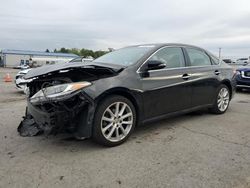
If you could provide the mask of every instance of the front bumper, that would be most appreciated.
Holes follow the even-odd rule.
[[[241,75],[237,75],[236,80],[236,87],[239,88],[250,88],[250,78],[242,78]]]
[[[45,111],[43,111],[37,107],[31,104],[28,99],[27,106],[27,113],[31,115],[40,129],[46,134],[52,134],[54,131],[54,133],[59,132],[61,128],[60,129],[59,125],[63,125],[67,122],[63,121],[67,119],[67,112],[65,111],[58,111],[49,113]],[[61,117],[65,117],[65,119],[63,118]]]
[[[87,125],[87,121],[83,121],[90,115],[91,110],[92,102],[85,97],[82,92],[71,98],[64,101],[39,104],[32,104],[28,98],[27,103],[27,116],[32,118],[35,122],[38,129],[46,135],[55,134],[66,131],[72,133],[79,134],[76,132],[80,132],[79,137],[88,137],[90,133],[88,131],[84,131],[84,127]]]
[[[237,88],[244,88],[248,89],[249,88],[250,90],[250,86],[248,85],[237,85]]]
[[[15,81],[16,88],[20,91],[23,91],[26,95],[28,88],[27,87],[27,83],[31,82],[29,81],[31,80],[23,80],[25,79],[18,77],[20,78],[16,78]]]
[[[21,90],[25,89],[22,87],[27,84],[23,82],[25,81],[24,80],[20,78],[16,78],[18,79],[15,79],[16,88],[20,90]],[[23,83],[24,83],[24,84],[23,85]]]

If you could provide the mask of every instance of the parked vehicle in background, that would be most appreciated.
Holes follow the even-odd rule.
[[[19,90],[25,92],[23,93],[27,93],[27,88],[26,84],[32,80],[28,80],[24,79],[24,76],[32,69],[27,67],[22,67],[23,70],[19,71],[16,76],[15,79],[16,88]],[[75,63],[80,62],[85,63],[93,61],[93,58],[86,58],[82,57],[79,57],[75,58],[66,63]],[[56,62],[59,63],[64,63],[66,62]],[[45,65],[43,66],[47,66],[49,65]]]
[[[13,68],[15,69],[19,69],[23,70],[31,68],[30,67],[30,66],[26,64],[22,65],[20,65],[16,67]]]
[[[225,113],[234,94],[235,88],[234,73],[231,67],[205,50],[194,46],[179,44],[152,44],[148,45],[139,45],[127,47],[114,51],[102,56],[91,62],[85,63],[72,63],[51,65],[49,69],[44,66],[30,71],[26,74],[25,79],[34,79],[28,83],[29,91],[29,95],[27,101],[27,111],[26,116],[18,128],[19,133],[24,136],[35,135],[39,133],[52,134],[64,131],[69,131],[77,138],[87,138],[91,137],[97,142],[106,146],[115,146],[120,144],[127,140],[134,130],[135,126],[147,122],[193,111],[204,108],[208,108],[212,112],[216,114],[221,114]]]
[[[15,77],[15,84],[17,89],[24,92],[25,93],[27,92],[27,88],[26,84],[31,80],[24,79],[24,76],[32,69],[27,68],[29,69],[26,69],[19,71]]]
[[[63,63],[68,62],[74,58],[69,58],[65,59],[67,58],[50,57],[33,57],[35,58],[31,58],[29,64],[30,68],[34,68],[39,67],[46,65],[50,65],[59,63]]]
[[[230,64],[234,62],[230,59],[223,59],[224,62],[228,64]]]
[[[238,59],[237,59],[235,63],[239,65],[244,65],[249,63],[249,58],[240,58]]]
[[[250,89],[250,64],[247,65],[237,69],[236,72],[236,76],[237,90],[248,89]]]

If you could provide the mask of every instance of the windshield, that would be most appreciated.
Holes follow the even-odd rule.
[[[69,63],[76,62],[82,62],[82,57],[78,57],[76,58],[75,58],[69,61]]]
[[[128,47],[124,48],[111,52],[96,59],[94,62],[99,63],[117,64],[118,65],[128,66],[134,64],[144,55],[156,46],[151,45],[149,46],[142,46]]]

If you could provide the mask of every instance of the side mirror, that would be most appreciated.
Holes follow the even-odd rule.
[[[156,60],[149,60],[147,63],[148,67],[148,70],[153,70],[162,69],[166,67],[166,63],[165,65],[163,62]]]

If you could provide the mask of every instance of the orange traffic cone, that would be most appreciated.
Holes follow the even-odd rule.
[[[12,82],[12,79],[9,73],[7,73],[4,78],[4,82]]]

